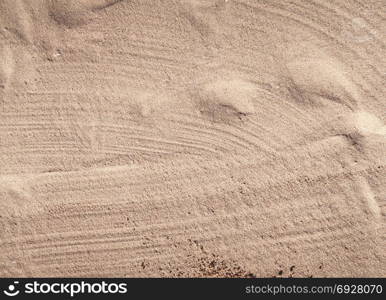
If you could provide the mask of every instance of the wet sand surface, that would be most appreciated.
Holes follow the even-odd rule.
[[[258,0],[81,0],[2,0],[0,4],[0,276],[192,277],[286,277],[385,276],[386,153],[385,44],[385,1]]]

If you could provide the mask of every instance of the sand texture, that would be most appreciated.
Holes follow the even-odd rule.
[[[386,276],[386,88],[386,27],[386,0],[0,0],[0,276],[131,277],[285,277]]]

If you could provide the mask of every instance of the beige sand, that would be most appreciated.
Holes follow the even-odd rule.
[[[296,277],[325,276],[385,276],[386,153],[385,44],[385,1],[260,0],[1,0],[0,8],[0,276],[268,276]]]

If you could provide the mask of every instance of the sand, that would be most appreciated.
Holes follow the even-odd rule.
[[[129,277],[335,277],[385,276],[386,188],[385,1],[262,0],[1,0],[0,5],[0,276]]]

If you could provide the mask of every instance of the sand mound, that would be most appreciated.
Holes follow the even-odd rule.
[[[220,80],[210,83],[208,83],[203,86],[198,88],[195,95],[199,112],[208,117],[213,121],[227,121],[234,118],[240,118],[254,113],[253,97],[256,92],[253,85],[244,81],[236,79],[232,79],[230,80]]]
[[[71,28],[85,24],[92,19],[93,15],[93,11],[103,9],[122,1],[123,0],[57,0],[49,0],[48,3],[49,13],[50,17],[60,25],[63,25]]]

